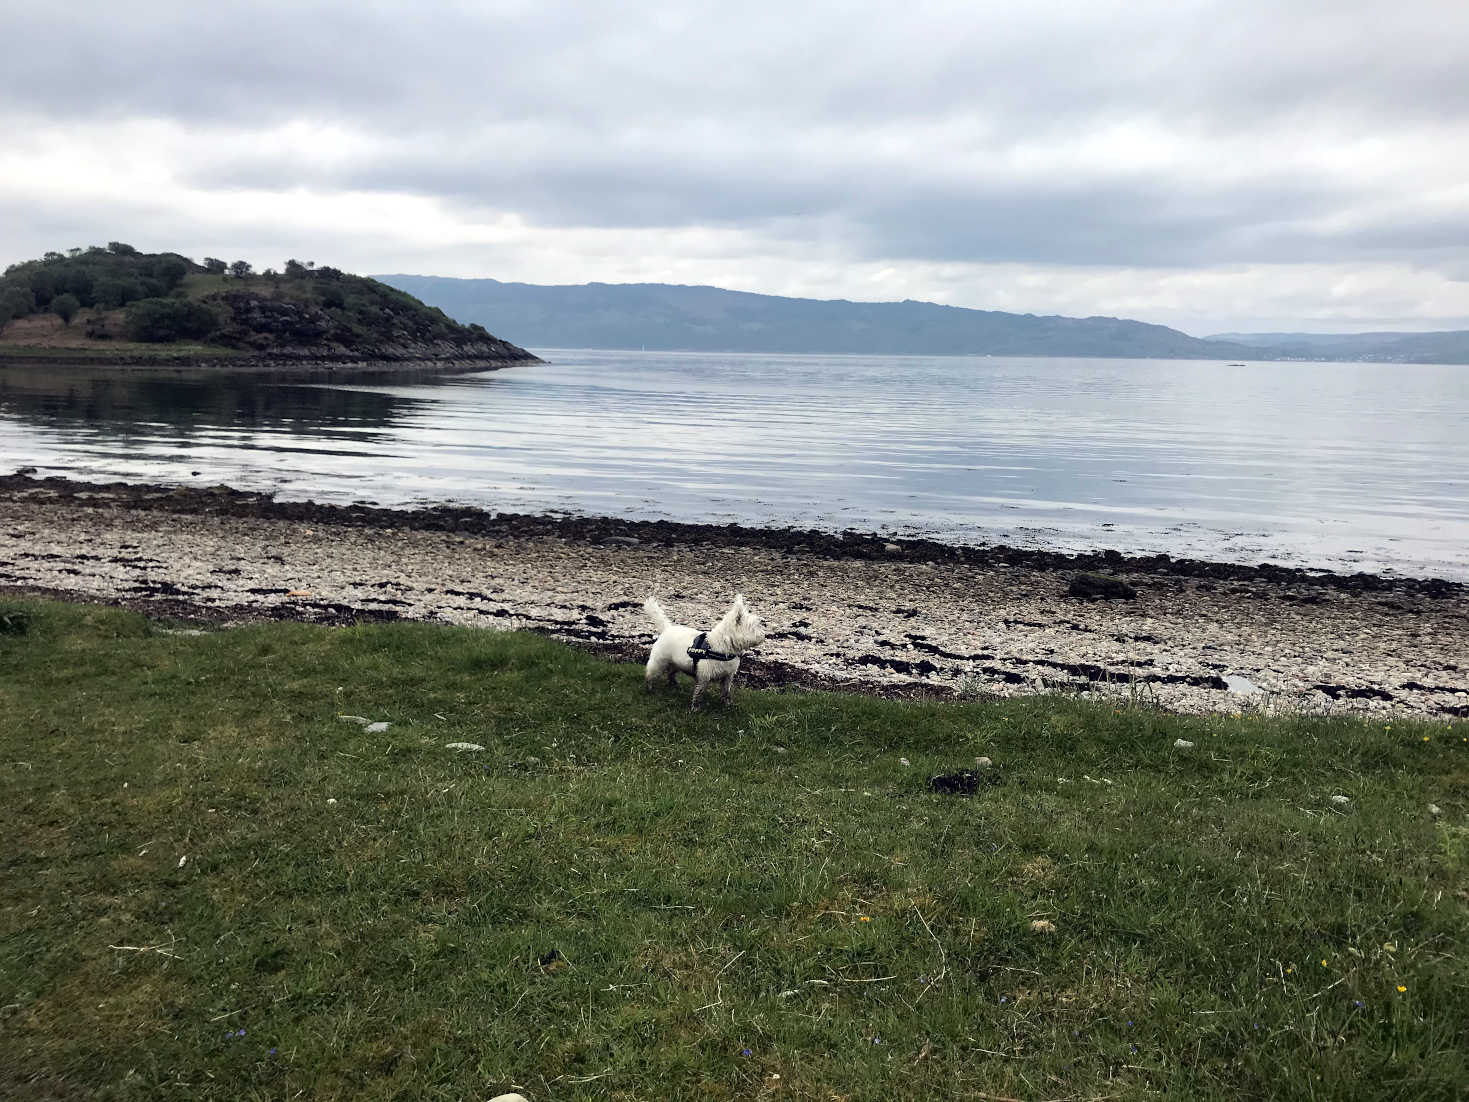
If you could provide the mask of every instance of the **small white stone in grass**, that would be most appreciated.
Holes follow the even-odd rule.
[[[899,757],[900,764],[906,767],[911,765],[911,762],[905,757]]]
[[[337,805],[338,802],[336,798],[328,798],[326,802],[329,806]]]
[[[1436,817],[1440,816],[1442,813],[1442,809],[1437,804],[1431,803],[1428,806],[1429,815]]]
[[[1350,798],[1344,795],[1338,794],[1330,797],[1331,802],[1338,807],[1346,807],[1351,803]]]
[[[522,1094],[512,1092],[497,1096],[489,1100],[489,1102],[529,1102]]]
[[[987,769],[993,767],[993,761],[987,756],[977,756],[974,760],[975,766],[981,769]]]
[[[187,854],[180,857],[177,868],[183,868],[188,859]]]
[[[1195,746],[1194,742],[1178,738],[1173,745],[1175,749],[1187,751],[1192,750]]]
[[[365,731],[369,733],[381,733],[386,731],[390,728],[390,723],[383,721],[370,723],[365,727]]]
[[[446,748],[458,751],[482,751],[486,748],[479,744],[464,742],[453,742],[445,744]]]

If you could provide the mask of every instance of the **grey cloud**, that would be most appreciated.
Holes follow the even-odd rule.
[[[1379,136],[1390,156],[1399,138],[1469,131],[1469,8],[1459,0],[1384,3],[1368,0],[975,5],[971,3],[641,4],[180,3],[138,0],[63,20],[39,4],[8,13],[0,58],[0,105],[55,129],[102,118],[166,118],[207,134],[238,134],[238,143],[178,169],[196,187],[359,189],[431,195],[463,211],[514,212],[539,225],[584,227],[779,226],[786,235],[819,235],[859,258],[1185,266],[1254,261],[1341,260],[1380,254],[1462,269],[1464,220],[1414,209],[1416,180],[1356,180],[1343,168],[1274,165],[1272,149],[1323,148]],[[1245,184],[1199,184],[1209,173],[1128,172],[1126,163],[1052,179],[1049,169],[1013,170],[1035,146],[1071,147],[1111,126],[1139,125],[1197,144],[1230,180],[1243,157],[1252,169]],[[293,118],[335,124],[370,137],[370,148],[331,160],[268,152],[259,134]],[[1347,230],[1321,231],[1325,219],[1370,210],[1393,197],[1392,213],[1341,218]],[[1463,161],[1469,141],[1441,152]]]

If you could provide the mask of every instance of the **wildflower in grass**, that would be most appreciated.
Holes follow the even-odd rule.
[[[1132,1053],[1136,1053],[1138,1050],[1138,1046],[1135,1044],[1131,1044],[1130,1049]]]
[[[865,915],[861,915],[863,916],[859,916],[859,921],[865,923],[870,922],[871,918]]]
[[[1400,993],[1405,993],[1407,989],[1405,985],[1398,984],[1397,987],[1397,991]]]
[[[1361,1009],[1365,1008],[1365,1004],[1362,1000],[1358,999],[1353,1001],[1356,1008]]]
[[[883,1043],[880,1037],[875,1036],[872,1043],[875,1045],[880,1045]]]
[[[1426,742],[1430,741],[1430,737],[1426,735],[1422,737],[1422,741]]]
[[[748,1057],[752,1055],[752,1050],[748,1047],[744,1047],[741,1052],[742,1056]]]
[[[1327,959],[1323,958],[1320,964],[1324,967],[1328,967],[1328,963]]]

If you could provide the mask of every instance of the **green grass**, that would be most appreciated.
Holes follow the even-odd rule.
[[[1469,972],[1464,961],[1469,872],[1469,725],[1178,717],[1058,699],[918,704],[831,695],[738,691],[734,705],[690,716],[685,693],[644,698],[639,668],[604,663],[540,638],[415,625],[331,629],[283,624],[182,636],[120,611],[44,603],[9,605],[29,614],[22,633],[0,635],[0,839],[0,1097],[484,1099],[515,1084],[537,1102],[585,1098],[1454,1098],[1469,1084]],[[970,800],[925,792],[928,773],[962,767],[982,752],[995,758],[999,780]],[[392,722],[378,735],[337,718],[341,712]],[[445,750],[453,740],[484,744],[482,754]]]

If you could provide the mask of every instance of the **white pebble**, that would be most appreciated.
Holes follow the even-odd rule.
[[[183,868],[188,859],[187,855],[185,855],[180,857],[177,868]]]
[[[1437,817],[1442,814],[1442,809],[1437,804],[1431,803],[1428,806],[1428,810],[1431,816]]]
[[[512,1092],[497,1096],[489,1100],[489,1102],[529,1102],[522,1094]]]
[[[329,806],[338,804],[337,798],[328,798],[326,802]]]
[[[390,727],[390,723],[382,721],[370,723],[365,727],[365,731],[369,733],[379,733],[387,731]]]
[[[987,756],[977,756],[974,760],[976,767],[983,769],[987,769],[993,766],[992,760]]]
[[[911,765],[911,762],[905,757],[899,757],[900,764],[906,767]]]
[[[1184,750],[1192,750],[1195,746],[1194,742],[1178,738],[1173,745],[1175,749]]]
[[[1332,803],[1343,808],[1351,803],[1350,798],[1344,795],[1338,794],[1330,797]]]
[[[446,748],[458,751],[482,751],[486,748],[479,744],[464,742],[453,742],[445,744]]]

